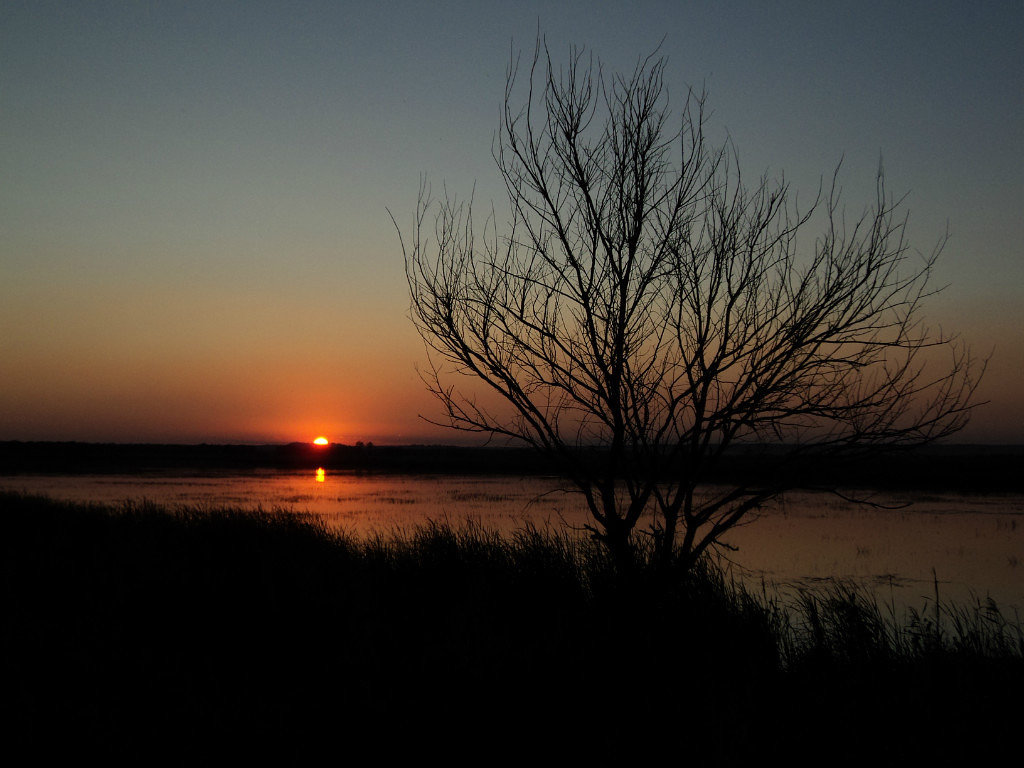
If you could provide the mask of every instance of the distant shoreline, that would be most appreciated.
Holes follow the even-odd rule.
[[[308,470],[317,469],[394,473],[552,475],[551,460],[526,447],[471,447],[444,445],[412,445],[334,444],[324,447],[303,443],[253,445],[237,444],[150,444],[20,441],[0,441],[0,474],[88,474],[276,470]],[[823,459],[813,465],[813,477],[801,477],[798,487],[832,486],[886,488],[920,488],[984,493],[1024,491],[1024,445],[932,445],[908,451],[861,458],[854,462]],[[728,454],[706,481],[725,483],[778,471],[772,460],[778,453],[766,446],[743,446]]]

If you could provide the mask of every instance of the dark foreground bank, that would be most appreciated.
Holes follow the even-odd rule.
[[[888,624],[870,602],[837,586],[790,607],[732,589],[711,569],[691,576],[638,569],[617,575],[588,543],[532,530],[501,540],[483,531],[430,526],[404,540],[344,541],[293,515],[125,507],[115,510],[0,493],[3,528],[3,722],[8,750],[27,747],[38,764],[55,755],[104,755],[141,764],[283,763],[396,764],[436,757],[448,764],[635,765],[654,758],[659,764],[754,765],[778,756],[788,765],[910,765],[984,761],[1019,751],[1024,652],[1020,630],[990,609],[947,613],[945,629],[923,614],[907,625]]]

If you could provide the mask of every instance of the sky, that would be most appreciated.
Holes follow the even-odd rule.
[[[628,70],[660,44],[672,101],[680,104],[689,86],[708,89],[712,136],[733,139],[746,176],[781,175],[810,197],[841,160],[844,200],[854,214],[873,202],[874,178],[881,158],[890,191],[907,195],[910,246],[928,254],[949,228],[935,281],[948,287],[925,306],[928,323],[960,334],[979,357],[991,356],[978,398],[986,401],[956,442],[1024,444],[1024,2],[489,2],[63,2],[0,0],[0,439],[135,442],[289,442],[326,434],[333,442],[460,442],[462,437],[421,420],[439,413],[415,371],[427,359],[410,319],[400,242],[388,210],[409,230],[421,174],[459,194],[501,206],[503,194],[491,154],[511,55],[531,53],[539,28],[557,59],[573,45],[586,46],[611,70]]]

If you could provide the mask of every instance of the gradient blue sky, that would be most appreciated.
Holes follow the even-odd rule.
[[[842,156],[847,207],[856,214],[872,199],[875,170],[881,155],[891,191],[908,193],[911,244],[928,253],[949,225],[951,235],[936,277],[951,286],[930,304],[929,320],[962,333],[977,353],[993,355],[981,395],[989,401],[960,439],[967,442],[1024,442],[1024,3],[610,2],[373,2],[1,2],[0,25],[0,439],[151,441],[290,441],[323,433],[340,442],[450,441],[455,435],[430,429],[416,415],[436,413],[413,368],[423,349],[410,323],[398,239],[385,207],[410,220],[421,172],[465,195],[475,181],[477,200],[502,200],[490,152],[511,49],[531,51],[539,23],[556,56],[573,43],[590,47],[611,69],[632,69],[638,56],[663,42],[669,88],[679,104],[689,84],[708,87],[714,135],[734,138],[746,174],[781,173],[810,196]]]

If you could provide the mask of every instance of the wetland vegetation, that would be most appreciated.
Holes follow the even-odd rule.
[[[776,756],[791,764],[912,764],[961,758],[981,761],[1017,746],[1024,667],[1024,638],[1018,618],[1003,616],[995,604],[945,605],[899,616],[853,585],[833,583],[790,600],[730,583],[708,560],[696,569],[655,568],[643,558],[626,574],[586,538],[527,527],[505,535],[477,527],[429,523],[398,537],[345,537],[310,518],[282,512],[180,507],[173,510],[137,502],[108,507],[3,492],[4,697],[12,746],[27,746],[41,760],[56,752],[195,764],[248,757],[302,762],[327,752],[341,760],[439,757],[449,762],[626,765],[648,758],[689,759],[700,765],[743,764]]]

